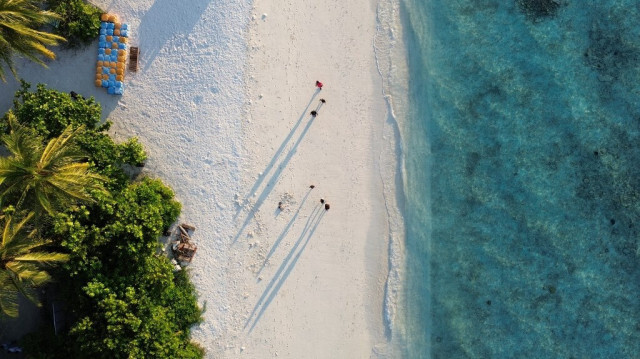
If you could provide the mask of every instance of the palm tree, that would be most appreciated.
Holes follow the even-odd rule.
[[[60,36],[37,30],[41,26],[54,19],[60,18],[59,16],[51,12],[42,10],[36,5],[40,3],[33,0],[0,0],[0,79],[6,83],[5,73],[2,63],[6,64],[11,72],[17,77],[17,75],[12,58],[14,54],[22,55],[46,67],[45,63],[38,57],[41,56],[51,59],[55,59],[55,54],[46,48],[46,46],[54,46],[65,39]]]
[[[90,191],[97,190],[107,193],[103,186],[105,178],[89,171],[89,164],[85,160],[86,156],[79,152],[73,142],[76,136],[85,129],[83,125],[74,130],[70,125],[59,136],[51,139],[45,147],[41,138],[33,134],[29,128],[18,125],[14,115],[10,111],[8,117],[11,129],[10,134],[2,136],[2,140],[12,155],[10,157],[0,158],[0,197],[6,201],[16,200],[15,207],[22,211],[25,201],[36,211],[42,209],[51,215],[58,209],[66,208],[78,201],[92,201]]]
[[[3,216],[4,224],[0,246],[0,311],[11,317],[17,317],[19,313],[18,299],[20,294],[39,305],[35,288],[49,281],[51,276],[46,270],[42,269],[43,265],[51,264],[68,260],[67,254],[46,251],[44,247],[51,244],[51,241],[40,238],[35,229],[28,230],[25,225],[35,214],[31,212],[17,224],[13,224],[11,216]]]

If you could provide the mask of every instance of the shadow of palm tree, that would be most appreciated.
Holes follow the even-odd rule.
[[[207,8],[202,6],[202,0],[183,0],[179,1],[169,0],[156,0],[142,18],[138,30],[140,47],[143,52],[144,66],[144,71],[149,68],[158,54],[169,40],[175,37],[189,35],[202,16],[202,12]]]

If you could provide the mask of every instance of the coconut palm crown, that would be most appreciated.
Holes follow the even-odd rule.
[[[30,208],[38,212],[42,209],[52,216],[57,211],[68,207],[79,201],[92,202],[90,191],[97,190],[107,193],[103,186],[105,178],[90,171],[85,155],[80,152],[74,144],[75,137],[84,130],[83,126],[73,129],[70,125],[59,136],[51,139],[45,147],[42,139],[31,132],[28,128],[18,125],[13,114],[8,113],[11,130],[9,134],[2,136],[2,140],[12,156],[0,158],[0,196],[5,204],[12,203],[19,210]]]
[[[35,288],[49,281],[51,276],[42,266],[68,260],[67,254],[46,251],[45,247],[51,244],[51,241],[40,238],[35,229],[28,230],[26,224],[34,215],[33,211],[15,225],[10,215],[0,217],[4,222],[0,245],[0,311],[11,317],[17,317],[19,313],[18,299],[21,294],[33,302],[39,304]]]
[[[60,17],[52,12],[43,10],[38,7],[39,2],[32,0],[0,0],[0,79],[6,82],[4,64],[17,77],[13,61],[13,55],[23,56],[46,67],[46,65],[40,57],[55,59],[55,54],[45,46],[54,46],[65,40],[63,37],[42,31],[36,30],[43,25]]]

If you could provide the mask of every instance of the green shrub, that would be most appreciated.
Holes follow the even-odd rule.
[[[29,92],[29,84],[23,83],[22,89],[17,93],[13,108],[19,121],[40,136],[48,138],[55,136],[67,125],[86,125],[86,130],[77,137],[77,145],[88,154],[88,160],[96,171],[110,179],[110,196],[99,193],[92,193],[95,203],[70,208],[47,219],[45,228],[37,228],[61,245],[70,256],[70,260],[51,274],[57,279],[60,296],[66,303],[67,328],[53,336],[49,327],[24,339],[27,358],[170,358],[199,359],[204,356],[204,350],[190,340],[190,328],[201,321],[202,310],[198,307],[195,289],[184,271],[174,273],[169,258],[158,254],[159,245],[158,238],[178,217],[181,207],[174,197],[173,191],[159,180],[145,178],[133,183],[122,171],[122,164],[141,165],[147,158],[141,144],[134,138],[120,144],[115,143],[106,132],[110,125],[108,121],[99,127],[101,108],[93,99],[71,99],[70,95],[38,86],[36,92]],[[0,124],[6,131],[6,115]]]
[[[38,84],[34,93],[29,91],[31,84],[21,80],[22,85],[15,95],[13,112],[19,123],[34,129],[46,139],[59,136],[66,127],[70,125],[77,127],[84,124],[87,129],[94,129],[101,119],[101,107],[92,97],[88,99],[79,96],[75,101],[68,93],[46,88],[45,84]],[[1,125],[3,130],[7,132],[7,117],[5,114]]]
[[[100,16],[103,11],[95,6],[82,0],[46,0],[50,10],[61,16],[61,20],[55,30],[57,34],[67,39],[67,46],[71,47],[75,47],[88,44],[95,40],[99,33],[100,23]]]
[[[111,137],[105,133],[110,127],[111,123],[107,121],[98,127],[101,119],[101,106],[92,97],[88,99],[79,96],[74,100],[70,94],[47,88],[42,84],[38,84],[35,92],[29,92],[31,85],[22,80],[22,87],[15,95],[13,112],[19,123],[32,129],[39,135],[47,139],[58,136],[66,126],[71,125],[75,127],[83,125],[88,129],[77,137],[78,145],[84,152],[89,154],[89,160],[96,171],[110,179],[106,185],[109,190],[122,189],[129,179],[123,170],[121,165],[142,166],[147,157],[142,145],[136,138],[132,138],[123,143],[115,143]],[[0,129],[5,133],[8,128],[8,120],[6,114],[0,122]]]
[[[147,156],[141,143],[139,143],[138,139],[134,137],[123,143],[119,145],[119,157],[121,162],[129,164],[140,167],[144,165],[144,162],[147,158]]]

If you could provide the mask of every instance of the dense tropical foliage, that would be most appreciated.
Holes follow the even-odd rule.
[[[43,267],[48,264],[65,261],[69,258],[67,254],[47,251],[46,247],[53,241],[41,238],[35,228],[29,228],[28,223],[33,217],[34,213],[30,212],[21,221],[14,221],[10,214],[3,215],[1,219],[4,223],[0,246],[0,310],[5,314],[12,317],[17,317],[19,313],[18,296],[23,295],[35,303],[39,303],[35,288],[49,281],[51,276]]]
[[[83,168],[90,172],[91,184],[82,184],[84,197],[71,196],[66,207],[52,206],[50,211],[40,211],[45,219],[36,222],[43,237],[52,239],[48,248],[65,254],[66,261],[50,274],[57,280],[56,290],[65,300],[67,308],[67,325],[64,331],[53,336],[53,329],[47,326],[24,340],[27,353],[33,357],[54,358],[202,358],[204,351],[190,340],[190,327],[200,321],[201,311],[197,304],[195,290],[184,271],[176,271],[159,249],[158,239],[176,219],[180,211],[180,204],[174,200],[174,193],[158,180],[148,178],[130,179],[125,167],[142,165],[146,157],[140,143],[135,139],[116,144],[105,131],[110,124],[99,125],[101,107],[92,99],[73,99],[69,95],[38,86],[35,92],[29,92],[29,86],[24,84],[22,90],[18,91],[12,112],[3,117],[0,126],[7,133],[4,138],[16,141],[16,128],[21,128],[26,142],[40,138],[41,143],[58,143],[62,137],[73,150],[84,154]],[[22,207],[35,210],[43,205],[25,199]],[[11,200],[14,208],[21,197],[8,195],[3,205]],[[36,150],[29,163],[38,163],[42,157]],[[32,197],[34,192],[30,190],[24,197]]]
[[[40,9],[41,2],[33,0],[0,0],[0,79],[6,82],[6,75],[5,66],[17,77],[13,59],[15,55],[23,56],[46,67],[45,63],[41,58],[55,59],[55,54],[45,46],[54,46],[65,40],[63,37],[40,30],[38,29],[44,25],[59,18],[55,13]]]
[[[60,20],[54,28],[55,33],[65,38],[69,47],[75,47],[88,44],[95,40],[100,28],[100,15],[102,12],[99,8],[83,0],[45,0],[49,9],[60,16]]]
[[[0,158],[0,197],[4,201],[15,204],[16,208],[22,209],[26,202],[32,208],[45,211],[50,215],[71,205],[77,201],[91,201],[90,191],[104,191],[102,185],[105,178],[90,171],[88,163],[82,161],[85,157],[75,144],[75,137],[84,130],[83,126],[74,129],[69,125],[58,137],[51,139],[45,147],[42,138],[27,128],[17,123],[13,114],[9,113],[7,117],[11,128],[10,133],[2,136],[2,142],[11,153],[10,157]]]

